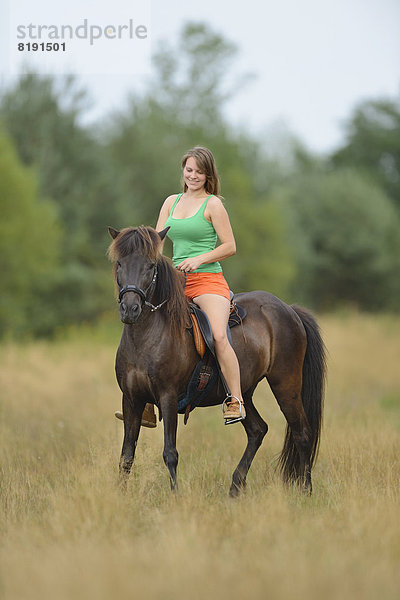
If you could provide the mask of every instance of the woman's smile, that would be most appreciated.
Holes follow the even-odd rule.
[[[206,176],[204,172],[200,169],[196,161],[193,157],[189,157],[185,165],[184,170],[184,178],[185,182],[188,187],[193,187],[204,186],[206,182]]]

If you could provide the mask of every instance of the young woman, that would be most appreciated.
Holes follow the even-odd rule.
[[[228,215],[219,196],[220,192],[219,180],[213,155],[209,149],[197,146],[187,152],[182,158],[183,180],[183,193],[168,196],[164,202],[160,211],[156,227],[158,232],[169,226],[168,235],[173,243],[173,262],[176,267],[186,274],[185,294],[189,299],[197,304],[208,316],[213,333],[215,348],[220,367],[230,390],[231,395],[224,404],[223,415],[227,423],[245,419],[245,411],[241,392],[239,364],[235,353],[228,340],[226,333],[230,309],[230,290],[222,272],[220,261],[236,253],[236,246]],[[142,419],[142,426],[156,427],[156,418],[153,405],[146,404]],[[118,418],[123,419],[122,413],[118,410],[115,414]],[[218,237],[221,244],[216,246]]]
[[[168,196],[162,205],[156,227],[157,231],[170,227],[168,234],[173,243],[173,262],[176,267],[186,274],[185,295],[207,314],[212,328],[216,353],[221,369],[231,393],[224,406],[223,415],[227,422],[245,419],[245,411],[241,392],[239,364],[235,353],[228,340],[226,332],[230,309],[230,290],[222,272],[220,261],[236,253],[236,246],[228,214],[219,196],[220,192],[219,180],[213,155],[209,149],[198,146],[186,152],[182,159],[183,179],[183,193]],[[216,246],[218,237],[221,244]]]

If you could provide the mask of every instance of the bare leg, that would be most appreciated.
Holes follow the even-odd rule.
[[[235,352],[229,342],[226,331],[229,317],[230,305],[229,300],[222,296],[214,294],[204,294],[193,299],[196,304],[207,314],[210,322],[213,334],[216,353],[221,369],[232,395],[236,397],[243,402],[240,380],[240,373],[239,364]]]

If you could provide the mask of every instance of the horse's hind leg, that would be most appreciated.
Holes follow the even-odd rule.
[[[177,479],[176,475],[178,460],[178,453],[176,447],[177,419],[177,394],[173,396],[165,396],[159,399],[162,412],[164,425],[164,445],[163,456],[164,462],[169,471],[171,488],[173,490],[177,489]]]
[[[285,483],[291,482],[299,484],[306,491],[311,493],[312,489],[311,476],[311,430],[303,406],[301,394],[301,376],[296,381],[292,380],[270,383],[271,388],[286,419],[288,426],[283,449],[279,461]]]
[[[244,394],[244,398],[246,411],[246,418],[241,422],[247,434],[248,442],[244,453],[238,465],[233,474],[231,487],[229,493],[231,497],[236,497],[246,487],[246,477],[254,457],[263,440],[268,430],[268,425],[262,418],[256,409],[252,401],[252,397],[255,387],[249,392]]]
[[[123,394],[122,404],[123,402],[124,426],[124,437],[119,466],[120,478],[121,483],[124,487],[126,484],[127,478],[131,470],[133,462],[141,424],[141,420],[144,407],[144,403],[133,403],[127,395]]]

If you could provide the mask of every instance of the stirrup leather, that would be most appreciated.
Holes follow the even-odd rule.
[[[232,398],[238,401],[239,405],[239,407],[240,417],[232,418],[225,418],[225,425],[227,425],[235,423],[241,421],[245,418],[245,415],[243,411],[244,409],[244,404],[242,400],[241,400],[237,397],[231,394],[227,394],[227,395],[222,404],[222,411],[224,415],[224,408],[228,400]]]

